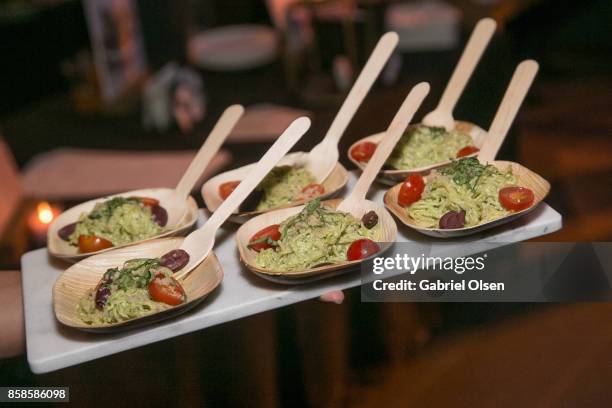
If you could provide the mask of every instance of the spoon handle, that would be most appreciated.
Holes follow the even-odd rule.
[[[483,163],[493,161],[505,138],[510,127],[513,122],[520,107],[537,73],[539,67],[537,62],[533,60],[525,60],[518,65],[496,113],[482,147],[478,155],[478,159]]]
[[[496,29],[496,22],[490,18],[484,18],[477,23],[458,62],[438,104],[436,111],[444,111],[452,114],[456,104],[481,57]]]
[[[202,228],[212,233],[214,233],[242,202],[257,186],[279,161],[295,144],[305,133],[309,129],[311,122],[309,118],[305,117],[300,117],[292,122],[272,146],[264,155],[253,167],[246,178],[242,180],[238,186],[223,202],[211,216]]]
[[[354,115],[377,78],[397,45],[399,37],[396,32],[388,32],[381,37],[342,105],[321,143],[337,145],[340,138],[343,134]]]
[[[430,90],[429,84],[425,82],[421,82],[412,88],[399,109],[385,132],[385,136],[382,141],[378,145],[374,153],[352,191],[344,201],[363,200],[366,196],[368,190],[373,181],[402,135],[408,126],[415,113]]]
[[[188,197],[196,183],[202,174],[238,121],[244,112],[244,108],[240,105],[232,105],[225,110],[206,139],[175,188],[176,197],[184,200]]]

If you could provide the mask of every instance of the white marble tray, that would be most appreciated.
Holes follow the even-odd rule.
[[[71,366],[229,321],[317,297],[323,293],[333,289],[344,289],[360,285],[360,275],[357,271],[331,279],[300,286],[283,286],[265,281],[253,275],[240,264],[234,241],[235,226],[229,225],[219,233],[215,250],[224,269],[225,275],[223,283],[207,300],[190,312],[168,321],[127,332],[107,335],[87,333],[65,327],[56,321],[52,309],[52,284],[67,265],[49,258],[45,249],[33,250],[22,257],[23,286],[27,349],[27,357],[33,373],[43,373]],[[461,256],[550,233],[562,227],[561,215],[543,202],[540,207],[516,221],[483,233],[452,241],[456,245],[449,245],[449,241],[435,240],[419,234],[399,224],[398,241],[417,241],[431,246],[431,255],[448,256]],[[383,188],[371,188],[371,200],[382,202]],[[199,224],[206,218],[201,211]],[[353,172],[349,185],[356,180]]]

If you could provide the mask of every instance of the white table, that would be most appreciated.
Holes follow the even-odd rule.
[[[360,273],[356,272],[302,286],[284,286],[267,282],[253,275],[240,264],[234,241],[236,226],[228,225],[219,234],[215,250],[226,274],[221,286],[193,311],[167,321],[126,332],[108,335],[87,333],[65,327],[56,321],[52,308],[52,287],[55,280],[67,265],[49,258],[45,249],[31,251],[22,257],[23,288],[28,362],[34,373],[43,373],[60,369],[233,320],[317,297],[330,290],[354,287],[361,284]],[[431,246],[431,255],[461,256],[550,233],[562,227],[562,216],[543,202],[537,209],[516,221],[483,233],[453,241],[453,245],[421,235],[400,224],[398,241],[417,241]],[[371,200],[382,202],[383,188],[373,187],[371,191]],[[199,223],[203,222],[205,215],[201,211]],[[349,185],[355,182],[353,173]]]

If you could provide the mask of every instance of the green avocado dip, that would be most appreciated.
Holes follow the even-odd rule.
[[[456,158],[458,151],[465,147],[473,145],[473,141],[469,134],[455,130],[448,132],[443,128],[437,127],[418,126],[408,130],[402,137],[387,160],[387,164],[396,169],[401,170],[407,170],[442,162]]]
[[[347,260],[347,248],[356,240],[365,238],[375,240],[379,230],[378,226],[368,230],[360,221],[350,214],[333,210],[323,206],[318,198],[309,202],[301,212],[289,218],[281,223],[279,229],[281,237],[276,243],[276,247],[262,250],[257,254],[256,263],[259,267],[271,271],[286,272],[306,269],[322,264],[343,262]]]
[[[75,230],[68,238],[70,244],[77,246],[80,235],[93,235],[108,240],[115,246],[125,244],[159,235],[164,229],[156,223],[152,215],[150,207],[144,205],[136,198],[115,197],[109,200],[96,204],[91,212],[81,214],[76,224]]]
[[[170,269],[160,265],[160,259],[136,259],[127,261],[121,268],[111,268],[106,271],[99,285],[86,293],[77,306],[79,315],[82,321],[88,324],[116,323],[168,309],[170,305],[152,300],[149,293],[148,287],[151,281],[161,273],[164,277],[169,279],[173,273]]]
[[[297,168],[290,166],[277,166],[266,176],[259,186],[263,191],[263,197],[257,206],[256,210],[265,210],[278,207],[296,200],[304,187],[317,181],[313,175],[307,170],[303,168]]]

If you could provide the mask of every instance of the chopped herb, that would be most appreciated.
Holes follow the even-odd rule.
[[[466,185],[470,190],[474,191],[482,175],[487,172],[496,171],[494,167],[490,165],[483,165],[475,157],[471,157],[453,161],[449,166],[439,171],[444,175],[449,176],[457,185]]]

